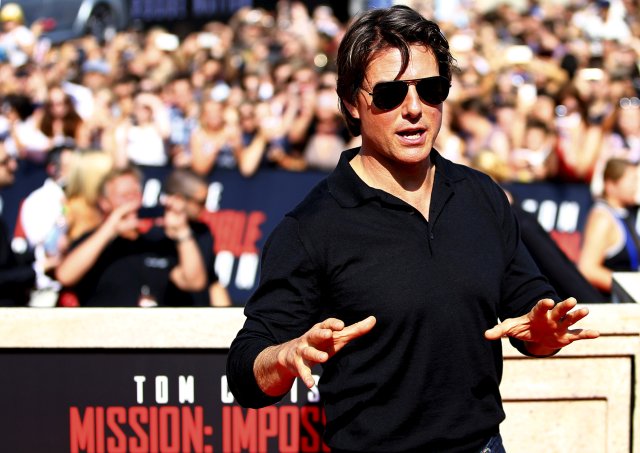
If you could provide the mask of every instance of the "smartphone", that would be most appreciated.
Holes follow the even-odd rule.
[[[218,45],[219,41],[219,37],[212,33],[202,32],[197,35],[197,42],[201,48],[212,48]]]
[[[164,206],[160,204],[153,205],[155,206],[142,207],[138,209],[137,214],[138,218],[144,219],[147,218],[160,218],[164,216]]]

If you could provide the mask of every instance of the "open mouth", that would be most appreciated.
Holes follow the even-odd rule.
[[[398,132],[398,135],[408,140],[417,140],[425,133],[425,129],[406,129],[408,130],[403,130]]]

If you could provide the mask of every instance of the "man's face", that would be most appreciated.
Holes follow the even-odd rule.
[[[615,183],[617,195],[624,206],[631,206],[636,204],[636,197],[638,190],[638,169],[634,166],[628,166],[626,169],[622,177]]]
[[[406,97],[399,106],[389,110],[382,110],[373,105],[372,98],[369,94],[377,83],[386,81],[419,79],[439,75],[439,69],[435,58],[431,51],[421,46],[411,46],[410,62],[404,73],[399,74],[402,62],[400,52],[394,48],[384,50],[374,57],[367,68],[362,88],[358,94],[355,107],[347,104],[351,116],[361,119],[362,153],[374,156],[380,160],[397,164],[412,165],[426,161],[440,128],[442,120],[442,104],[433,105],[423,102],[418,95],[415,85],[410,85]]]
[[[136,202],[140,207],[142,203],[142,193],[141,184],[135,176],[126,174],[114,179],[108,183],[105,188],[105,193],[101,201],[101,206],[107,215],[117,207],[123,204],[131,202]]]
[[[16,159],[8,155],[5,149],[4,144],[0,143],[0,187],[4,187],[12,185],[15,179],[15,173],[17,166]]]
[[[198,186],[198,187],[191,196],[186,199],[186,209],[187,217],[191,220],[197,220],[203,211],[204,210],[207,198],[208,190],[207,186],[203,184]]]

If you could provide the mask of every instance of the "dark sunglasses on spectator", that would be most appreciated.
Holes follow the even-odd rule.
[[[377,83],[373,88],[372,92],[364,91],[372,96],[372,101],[375,106],[382,110],[390,110],[395,108],[402,104],[408,92],[409,85],[415,85],[418,94],[421,100],[427,104],[436,105],[443,103],[449,94],[450,82],[447,78],[440,76],[435,76],[426,78],[407,80],[397,80]]]

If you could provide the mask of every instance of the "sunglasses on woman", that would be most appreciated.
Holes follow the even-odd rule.
[[[373,88],[372,92],[366,92],[372,97],[372,101],[375,106],[382,110],[390,110],[399,106],[405,99],[410,85],[415,85],[418,94],[421,100],[427,104],[436,105],[443,103],[448,95],[451,83],[447,78],[440,76],[434,76],[425,78],[408,80],[397,80],[377,83]]]

